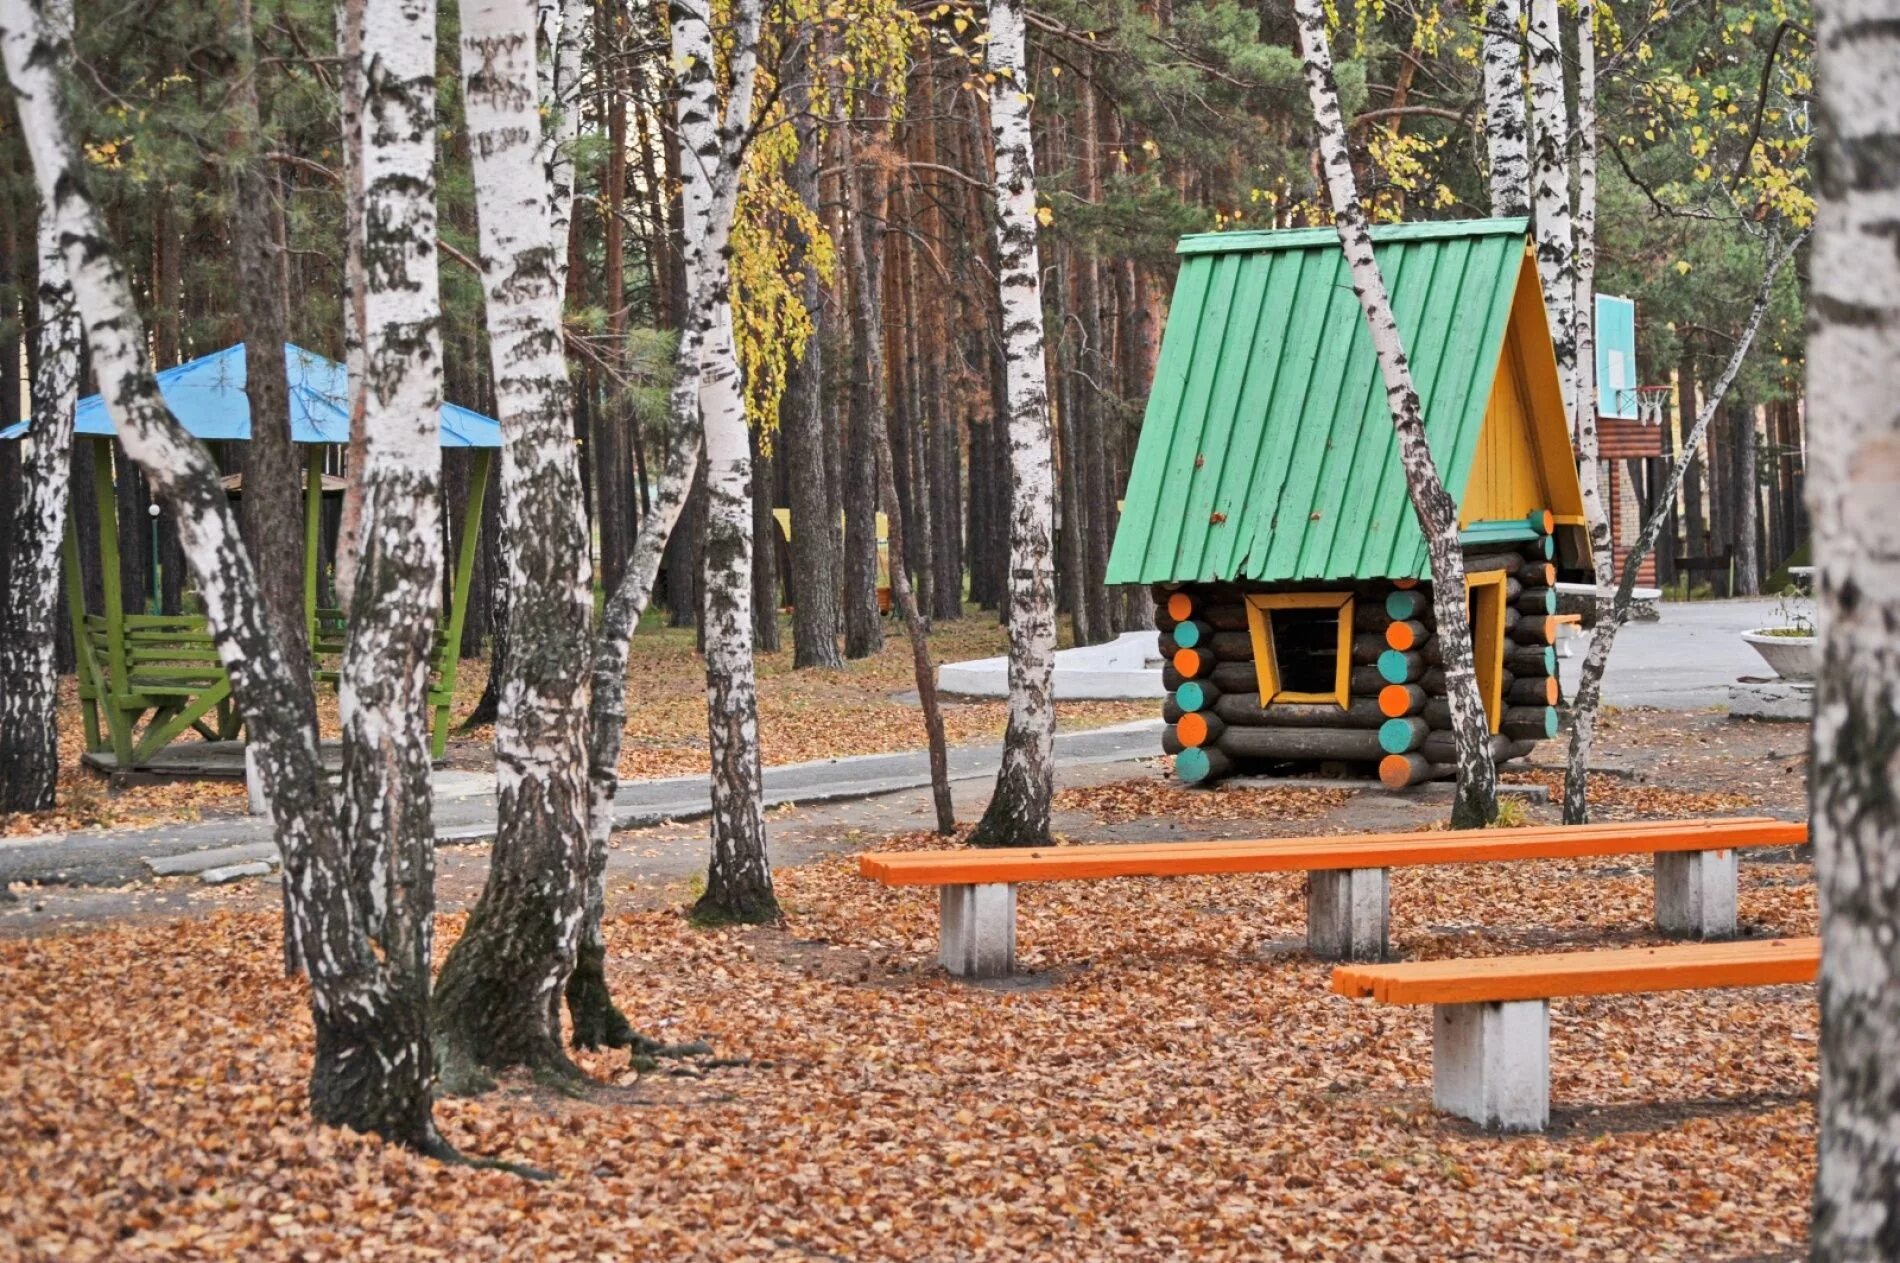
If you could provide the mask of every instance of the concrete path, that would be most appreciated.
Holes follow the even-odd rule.
[[[33,881],[108,886],[153,876],[204,875],[209,880],[233,880],[257,872],[248,865],[275,863],[276,849],[268,821],[257,817],[235,817],[201,822],[111,831],[87,831],[0,840],[0,883]],[[928,784],[928,756],[922,751],[826,760],[764,769],[764,805],[813,804],[892,793]],[[497,808],[493,774],[445,771],[436,774],[435,818],[438,844],[468,844],[493,838]],[[706,777],[678,777],[624,783],[615,801],[615,829],[640,828],[703,816],[711,810]],[[1129,761],[1159,755],[1161,723],[1158,718],[1105,729],[1057,734],[1057,764],[1067,766]],[[1001,745],[952,747],[948,766],[953,782],[994,777],[1001,755]]]
[[[1728,686],[1743,676],[1765,677],[1771,674],[1765,662],[1739,636],[1740,632],[1783,622],[1777,598],[1747,598],[1735,600],[1661,603],[1661,621],[1628,623],[1619,631],[1604,677],[1604,699],[1609,705],[1695,711],[1728,704]],[[1587,634],[1570,641],[1571,657],[1558,659],[1565,697],[1573,696],[1587,649]]]

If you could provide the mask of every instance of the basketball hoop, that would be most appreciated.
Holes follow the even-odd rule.
[[[1668,385],[1639,387],[1634,391],[1638,423],[1661,426],[1666,422],[1672,388]]]

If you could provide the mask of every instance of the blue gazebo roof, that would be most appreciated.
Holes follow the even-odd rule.
[[[161,394],[174,415],[189,433],[206,441],[246,441],[251,432],[244,346],[240,344],[159,372],[156,376]],[[334,361],[287,343],[286,354],[293,441],[306,444],[343,444],[348,442],[349,419],[346,369]],[[457,405],[443,403],[440,420],[440,445],[445,448],[498,448],[502,442],[498,421]],[[74,431],[80,435],[110,437],[117,433],[101,395],[91,395],[77,402]],[[24,436],[30,423],[24,420],[0,431],[0,440]]]

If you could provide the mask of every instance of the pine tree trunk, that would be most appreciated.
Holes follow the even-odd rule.
[[[40,212],[38,234],[38,350],[33,362],[31,435],[19,443],[19,494],[0,510],[8,545],[4,592],[0,592],[0,813],[45,810],[55,805],[58,765],[55,619],[61,588],[61,551],[68,509],[68,480],[83,334],[50,206]],[[18,398],[10,399],[0,421],[10,425]]]
[[[808,260],[811,245],[800,228],[793,227],[790,266],[802,273],[801,298],[817,324],[799,360],[790,366],[780,416],[780,440],[789,475],[791,534],[790,542],[794,668],[838,668],[844,664],[839,651],[838,563],[823,447],[825,348],[829,318],[816,269]],[[799,149],[789,177],[807,210],[818,210],[818,128],[809,111],[810,35],[797,40],[787,74]]]
[[[1354,180],[1326,34],[1322,0],[1295,0],[1305,75],[1319,134],[1321,161],[1336,226],[1382,373],[1409,495],[1427,545],[1433,577],[1433,601],[1455,742],[1458,779],[1452,814],[1453,828],[1483,828],[1496,817],[1496,773],[1490,750],[1486,719],[1477,687],[1456,506],[1443,486],[1426,440],[1422,411]]]
[[[1559,0],[1530,0],[1529,41],[1532,133],[1534,141],[1532,180],[1536,253],[1567,417],[1574,418],[1578,355],[1575,340],[1575,260],[1569,172],[1569,133],[1562,54],[1562,21]]]
[[[845,657],[856,660],[878,653],[884,644],[877,594],[876,506],[878,498],[875,431],[886,426],[882,404],[883,379],[870,376],[871,349],[867,344],[862,312],[876,309],[881,288],[876,256],[865,254],[849,280],[853,335],[850,414],[851,442],[846,456],[844,613]],[[838,128],[844,160],[843,181],[853,216],[864,212],[867,203],[881,209],[883,182],[875,172],[860,172],[855,161],[852,127],[848,122]],[[887,558],[892,569],[903,564],[902,559],[887,552]],[[867,196],[862,185],[875,180],[876,188]]]
[[[1010,648],[1008,716],[1001,767],[991,800],[970,838],[974,845],[1031,846],[1048,843],[1055,725],[1052,679],[1056,635],[1051,548],[1054,491],[1036,211],[1036,187],[1025,54],[1024,12],[1019,0],[992,0],[989,12],[988,62],[990,121],[995,144],[993,183],[996,212],[997,271],[1006,387],[1006,441],[1010,491],[1006,599]]]
[[[512,645],[494,737],[499,783],[498,830],[483,891],[444,966],[436,1000],[436,1037],[444,1085],[454,1092],[486,1083],[485,1071],[517,1066],[573,1074],[561,1038],[560,1001],[575,959],[586,896],[589,794],[585,741],[591,682],[592,583],[580,472],[573,436],[573,406],[561,336],[561,277],[552,209],[564,196],[540,160],[535,42],[530,10],[518,0],[462,0],[460,31],[467,123],[473,157],[487,328],[502,438],[500,481],[512,605]]]
[[[752,586],[753,623],[756,653],[777,653],[781,647],[778,613],[780,607],[778,564],[776,542],[779,536],[774,516],[771,490],[774,480],[774,461],[770,451],[762,447],[758,429],[752,428],[749,435],[752,460],[751,528],[753,545]]]
[[[1756,408],[1745,406],[1736,411],[1736,459],[1734,469],[1737,509],[1735,567],[1735,596],[1758,596],[1760,589],[1759,508],[1758,449]]]
[[[1893,110],[1899,5],[1877,0],[1855,9],[1825,5],[1818,10],[1819,201],[1808,304],[1809,508],[1812,515],[1819,636],[1811,772],[1811,827],[1822,920],[1821,1067],[1812,1253],[1815,1260],[1885,1260],[1900,1256],[1900,1147],[1894,1143],[1896,1102],[1900,1095],[1900,962],[1892,937],[1900,915],[1900,802],[1895,792],[1900,718],[1900,430],[1894,407],[1900,336],[1893,230],[1900,208],[1890,157],[1900,143]]]
[[[1523,0],[1489,0],[1483,14],[1483,64],[1486,144],[1490,165],[1490,198],[1492,214],[1503,218],[1530,214],[1530,177],[1523,78],[1524,50],[1519,28]]]

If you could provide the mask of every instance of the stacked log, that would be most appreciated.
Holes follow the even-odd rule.
[[[1503,571],[1505,642],[1501,689],[1503,704],[1497,732],[1490,737],[1492,756],[1498,761],[1525,756],[1537,741],[1555,736],[1557,729],[1556,605],[1553,525],[1549,514],[1532,514],[1531,525],[1544,533],[1516,548],[1493,543],[1467,551],[1464,561],[1470,575]],[[1455,751],[1439,641],[1431,634],[1414,652],[1425,666],[1414,679],[1418,696],[1408,691],[1380,692],[1381,705],[1389,708],[1393,720],[1414,721],[1381,730],[1392,746],[1379,765],[1381,781],[1393,789],[1455,775]],[[1420,738],[1414,724],[1421,721],[1428,731]],[[1429,600],[1422,607],[1429,628]]]

